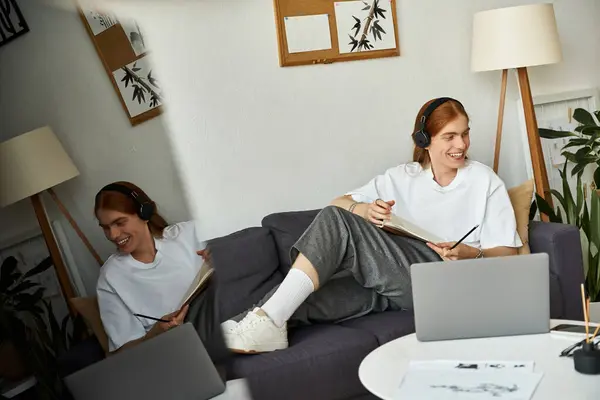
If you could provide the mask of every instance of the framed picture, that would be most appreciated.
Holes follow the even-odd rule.
[[[15,0],[0,0],[0,46],[4,45],[30,31],[29,28]]]
[[[142,30],[135,20],[120,20],[113,14],[96,9],[88,8],[80,0],[78,7],[81,18],[120,100],[124,110],[133,126],[148,120],[162,113],[163,99],[160,86],[149,59],[149,53]]]

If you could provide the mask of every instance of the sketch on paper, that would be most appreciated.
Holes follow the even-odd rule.
[[[4,45],[22,35],[29,32],[29,28],[15,0],[0,0],[0,46]]]
[[[138,23],[134,19],[124,20],[123,19],[119,21],[133,49],[136,56],[139,56],[144,53],[148,51],[143,33]]]
[[[134,117],[159,106],[162,104],[162,93],[158,82],[153,73],[152,67],[149,61],[148,56],[144,56],[136,61],[125,66],[113,72],[113,74],[121,95],[127,107],[130,117]]]
[[[391,6],[392,8],[391,0],[366,0],[362,1],[353,1],[335,2],[335,10],[340,50],[340,54],[358,52],[392,49],[396,47],[394,27]]]
[[[431,385],[430,387],[434,389],[446,389],[454,393],[483,393],[488,394],[494,397],[502,397],[504,394],[516,392],[520,389],[516,384],[509,386],[500,385],[488,383],[483,383],[476,386],[472,387],[457,385]]]
[[[106,13],[99,11],[95,9],[81,9],[94,35],[97,35],[103,32],[107,29],[117,24],[118,20],[114,14]]]

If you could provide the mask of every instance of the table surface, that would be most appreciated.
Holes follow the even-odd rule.
[[[560,333],[542,334],[426,342],[419,342],[414,334],[408,335],[385,344],[372,351],[362,362],[359,368],[359,377],[362,383],[370,392],[383,399],[393,399],[404,375],[407,371],[411,360],[437,360],[441,359],[462,360],[504,360],[535,361],[535,372],[543,372],[543,377],[533,397],[541,400],[575,398],[579,400],[591,400],[600,398],[600,375],[583,375],[574,370],[572,357],[559,357],[559,353],[568,346],[582,339],[584,337]],[[552,327],[562,323],[567,323],[581,325],[582,321],[551,320]]]

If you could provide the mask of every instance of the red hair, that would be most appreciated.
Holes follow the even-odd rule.
[[[97,211],[101,209],[116,211],[137,216],[140,206],[132,197],[117,191],[108,190],[98,192],[95,199],[94,212],[97,218]],[[137,193],[139,197],[139,201],[152,203],[154,207],[154,211],[148,223],[148,226],[153,236],[162,238],[164,230],[168,225],[164,218],[158,214],[156,205],[142,189],[130,182],[121,181],[113,183],[129,188]]]
[[[458,101],[450,100],[444,103],[435,109],[426,120],[425,127],[425,131],[429,133],[433,139],[447,124],[462,115],[469,120],[469,118],[463,106]],[[429,153],[424,149],[415,146],[413,153],[413,161],[418,162],[424,167],[430,163]],[[414,128],[413,132],[416,132],[420,127],[421,118],[425,110],[435,99],[432,99],[423,105],[419,111],[415,120]]]

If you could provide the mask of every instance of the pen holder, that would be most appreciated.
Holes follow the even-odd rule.
[[[573,353],[574,365],[575,370],[583,374],[592,374],[590,375],[600,374],[600,350],[596,349],[594,343],[583,343],[582,348],[577,350]]]

